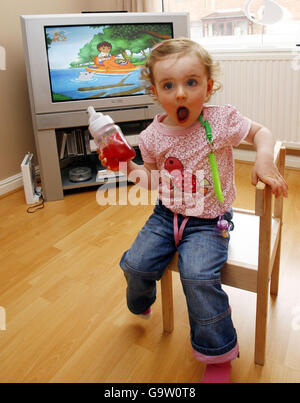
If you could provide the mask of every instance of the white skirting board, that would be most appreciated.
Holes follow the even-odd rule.
[[[10,192],[23,186],[23,181],[21,172],[17,174],[12,176],[1,181],[0,182],[0,196]]]
[[[10,192],[20,188],[23,187],[23,179],[22,174],[21,172],[17,174],[5,179],[0,181],[0,196],[4,195]],[[39,175],[39,166],[36,166],[35,169],[36,175]]]

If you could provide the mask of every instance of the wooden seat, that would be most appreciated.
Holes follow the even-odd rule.
[[[235,228],[231,233],[228,260],[221,272],[221,279],[223,284],[257,293],[255,347],[255,364],[264,365],[266,340],[269,283],[271,279],[270,293],[276,296],[278,292],[278,286],[280,255],[283,197],[276,198],[272,209],[272,197],[271,188],[259,181],[256,186],[255,203],[255,211],[249,210],[234,209],[234,220]],[[172,271],[178,272],[177,260],[177,252],[167,268],[161,280],[161,284],[163,319],[163,327],[165,332],[172,332],[174,325],[172,286]],[[282,176],[284,176],[285,156],[285,148],[277,141],[274,152],[274,160]]]

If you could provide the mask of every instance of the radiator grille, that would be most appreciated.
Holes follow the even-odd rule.
[[[285,58],[265,57],[261,58],[253,56],[247,59],[244,56],[240,58],[236,57],[222,57],[215,55],[215,59],[219,60],[221,68],[220,81],[224,87],[211,98],[210,103],[222,105],[227,104],[231,104],[235,106],[246,116],[268,127],[272,132],[276,140],[280,140],[286,143],[300,143],[300,70],[295,62],[295,55],[290,54],[290,56]]]

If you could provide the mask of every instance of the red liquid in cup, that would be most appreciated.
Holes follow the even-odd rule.
[[[102,148],[102,154],[103,158],[106,158],[106,165],[113,170],[119,170],[119,162],[127,162],[133,159],[136,155],[135,150],[122,139],[121,135],[116,131],[112,136],[108,144]]]

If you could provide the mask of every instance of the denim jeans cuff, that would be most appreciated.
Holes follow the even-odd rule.
[[[148,305],[144,307],[139,306],[137,307],[129,301],[127,299],[127,306],[130,312],[136,315],[139,315],[145,312],[148,308],[152,306],[156,300],[156,296],[154,296],[151,300],[147,301],[148,303]]]
[[[206,359],[211,360],[207,357],[211,357],[212,359],[216,359],[216,357],[221,356],[223,356],[229,353],[235,349],[238,344],[237,342],[237,338],[236,333],[233,339],[233,340],[226,345],[222,347],[218,348],[204,348],[200,346],[196,345],[192,340],[191,343],[193,348],[196,352],[200,353],[199,357],[203,357],[205,361]],[[237,356],[238,352],[238,350],[236,354]]]
[[[194,349],[193,350],[193,354],[196,359],[197,360],[203,362],[207,364],[216,364],[223,363],[234,360],[239,354],[239,347],[237,342],[234,347],[226,353],[219,355],[212,355],[214,356],[202,354],[198,351]]]

